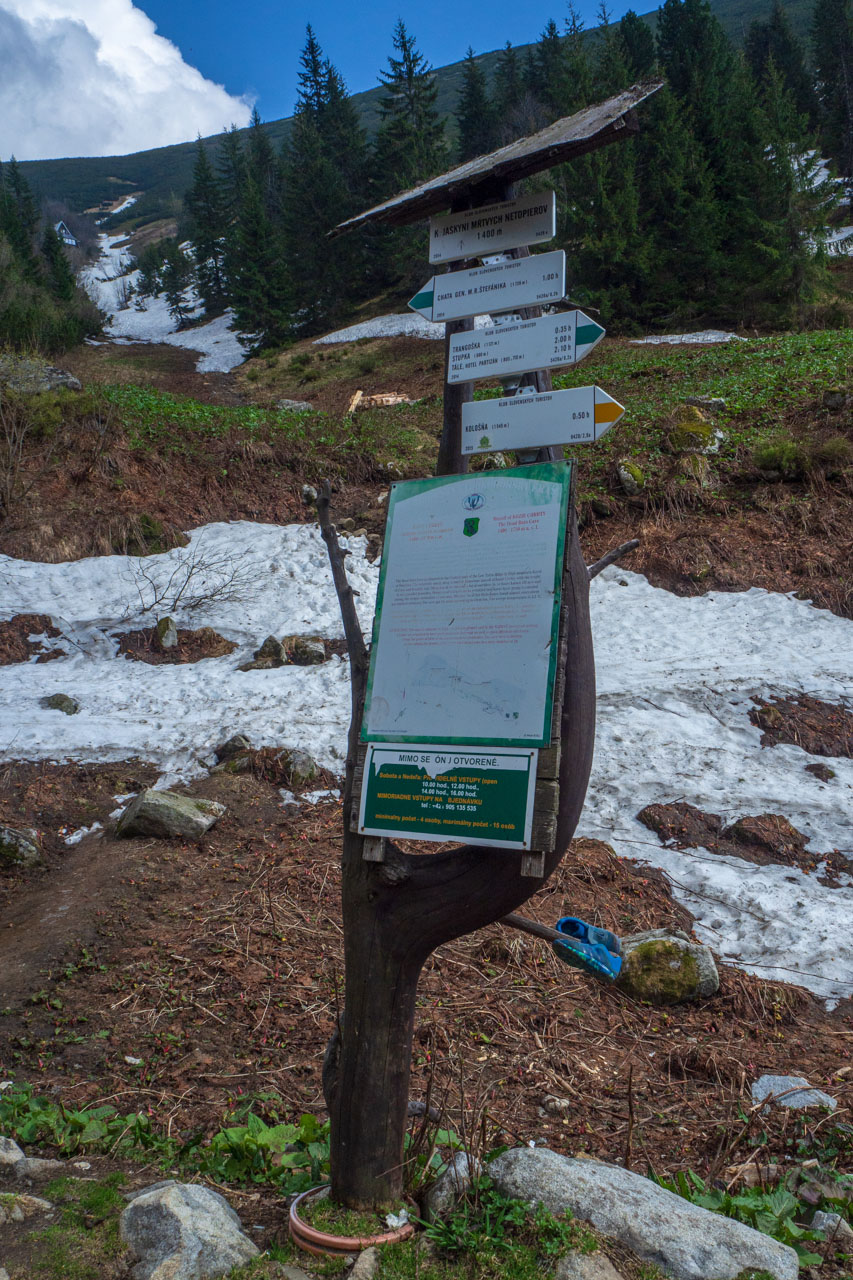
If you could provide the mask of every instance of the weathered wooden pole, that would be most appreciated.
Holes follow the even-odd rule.
[[[417,982],[426,959],[439,946],[511,914],[543,881],[531,878],[528,859],[503,849],[466,846],[447,852],[415,856],[403,853],[390,839],[364,839],[352,822],[352,806],[361,763],[359,741],[366,689],[366,652],[343,573],[343,560],[329,516],[327,491],[317,506],[342,606],[351,664],[353,714],[349,737],[343,812],[342,900],[345,961],[344,1015],[327,1049],[323,1080],[331,1122],[331,1197],[354,1208],[379,1206],[399,1201],[403,1186],[403,1165]],[[472,162],[345,223],[338,231],[370,221],[413,222],[429,213],[502,199],[509,182],[627,136],[635,127],[634,107],[661,86],[657,83],[638,86],[491,155]],[[556,728],[559,800],[555,833],[536,873],[546,879],[558,865],[574,833],[585,796],[593,756],[595,713],[595,672],[589,616],[589,575],[580,550],[574,512],[568,522],[563,570],[560,651],[557,678],[563,696]],[[468,467],[461,451],[462,406],[472,399],[472,383],[450,385],[445,378],[444,422],[437,469],[440,475],[460,474]],[[445,354],[452,334],[473,328],[473,319],[448,323]],[[526,375],[540,391],[550,387],[549,373]]]

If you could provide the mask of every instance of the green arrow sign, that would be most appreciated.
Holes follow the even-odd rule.
[[[432,277],[407,305],[428,320],[442,322],[485,314],[501,313],[528,306],[545,305],[561,300],[565,293],[565,252],[560,250]]]
[[[605,329],[580,311],[568,312],[514,323],[491,326],[468,333],[455,334],[451,337],[448,368],[448,383],[457,383],[494,376],[500,377],[529,370],[554,367],[580,362],[605,335]]]

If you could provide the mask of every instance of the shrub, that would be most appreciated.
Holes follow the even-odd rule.
[[[809,460],[808,452],[802,443],[787,436],[778,436],[761,442],[753,451],[753,462],[761,471],[778,472],[784,479],[799,479],[807,472]]]

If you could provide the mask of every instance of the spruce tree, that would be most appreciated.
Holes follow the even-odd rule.
[[[575,87],[572,83],[565,37],[560,32],[555,21],[550,18],[541,34],[535,49],[534,76],[531,88],[544,109],[548,120],[552,121],[569,113],[575,97]]]
[[[285,340],[290,333],[291,292],[281,236],[270,221],[263,192],[259,189],[255,176],[250,172],[246,180],[239,216],[229,243],[228,265],[230,293],[238,328],[245,333],[257,335],[260,345],[274,345]]]
[[[458,157],[461,162],[486,154],[492,150],[496,144],[497,124],[494,109],[488,93],[485,76],[472,50],[469,46],[463,69],[463,84],[455,114],[459,132]]]
[[[816,75],[822,140],[843,174],[853,177],[853,0],[816,0],[812,28],[812,50]]]
[[[395,27],[392,39],[394,54],[389,55],[388,69],[379,73],[386,90],[380,103],[382,117],[377,136],[375,163],[379,193],[391,195],[439,173],[448,165],[448,150],[444,126],[436,105],[437,90],[433,70],[417,48],[415,40],[401,19]]]
[[[76,285],[74,274],[68,261],[62,241],[52,225],[46,224],[42,233],[41,251],[45,266],[47,282],[53,296],[65,302],[71,301],[75,297]]]
[[[780,0],[774,0],[768,21],[753,20],[747,35],[744,52],[756,83],[760,85],[764,82],[771,61],[785,88],[791,96],[799,114],[807,114],[812,122],[816,123],[817,102],[810,76],[806,68],[803,49],[793,32],[785,10]]]
[[[193,183],[184,200],[190,220],[190,235],[194,248],[198,287],[208,312],[213,313],[222,308],[225,301],[224,250],[226,229],[225,214],[218,184],[204,144],[199,137],[193,173]]]
[[[650,77],[654,72],[656,61],[655,39],[651,27],[630,8],[623,16],[620,23],[620,34],[622,42],[624,60],[632,80],[640,80]]]

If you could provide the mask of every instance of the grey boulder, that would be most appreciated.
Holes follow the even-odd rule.
[[[325,646],[322,637],[310,635],[305,636],[294,635],[284,637],[283,645],[290,663],[302,666],[321,664],[326,661]]]
[[[768,1104],[767,1111],[770,1104],[791,1109],[802,1109],[814,1106],[824,1106],[832,1110],[836,1109],[838,1101],[821,1090],[813,1089],[805,1078],[793,1076],[763,1075],[751,1085],[751,1093],[753,1104],[767,1100]]]
[[[147,790],[134,797],[117,822],[116,833],[120,837],[141,836],[158,836],[162,837],[183,836],[192,839],[200,839],[226,811],[226,807],[218,802],[181,795],[165,791]]]
[[[637,999],[661,1006],[714,995],[719,990],[719,976],[711,951],[705,946],[692,940],[679,930],[657,929],[622,937],[623,965],[618,981],[620,988]]]
[[[156,635],[160,648],[164,650],[171,648],[177,647],[179,639],[176,623],[172,617],[167,616],[158,620],[156,627]]]
[[[251,750],[250,740],[243,734],[235,734],[215,748],[215,755],[218,762],[228,761]]]
[[[31,865],[40,861],[41,857],[38,832],[34,829],[26,828],[20,830],[0,825],[0,866],[6,864]]]
[[[246,1264],[260,1253],[258,1247],[243,1234],[239,1218],[222,1196],[205,1187],[171,1182],[155,1186],[135,1196],[120,1217],[120,1234],[136,1261],[132,1271],[133,1280],[206,1280],[227,1275],[233,1268]]]
[[[777,1280],[798,1280],[798,1256],[793,1249],[749,1227],[695,1205],[630,1171],[593,1160],[564,1157],[548,1149],[518,1148],[506,1152],[489,1164],[489,1173],[500,1193],[529,1202],[542,1203],[551,1213],[562,1214],[568,1209],[577,1217],[585,1219],[606,1236],[624,1244],[645,1261],[653,1263],[678,1280],[732,1280],[746,1270],[766,1271]]]
[[[306,751],[297,748],[295,749],[285,749],[276,756],[276,761],[282,765],[288,776],[291,788],[300,789],[317,776],[319,770],[319,766],[312,756]]]

